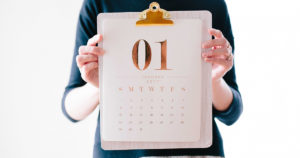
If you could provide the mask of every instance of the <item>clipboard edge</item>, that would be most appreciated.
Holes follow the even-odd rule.
[[[182,144],[182,147],[172,147],[174,143],[175,142],[169,142],[171,143],[165,142],[154,142],[157,144],[163,144],[161,145],[150,145],[153,147],[150,147],[146,145],[142,145],[143,147],[138,148],[140,143],[153,143],[151,142],[136,142],[135,141],[136,145],[127,145],[131,143],[129,142],[123,142],[107,141],[103,140],[101,136],[102,130],[100,131],[101,147],[101,148],[105,150],[119,150],[140,149],[163,149],[182,148],[206,148],[210,147],[213,143],[212,136],[212,132],[209,134],[210,140],[202,143],[200,147],[199,146],[199,145],[195,146],[191,145],[187,145],[195,142],[189,142],[183,143],[179,142],[179,144]],[[169,11],[174,20],[179,19],[196,19],[200,17],[200,16],[204,16],[206,17],[202,20],[207,22],[208,26],[205,27],[210,28],[212,27],[212,14],[210,11],[206,10],[201,10],[193,11],[195,10],[191,11]],[[138,14],[141,12],[121,12],[115,13],[112,12],[108,13],[99,13],[97,16],[97,23],[107,18],[117,19],[122,18],[138,18]],[[123,148],[121,147],[112,149],[112,146],[120,146],[120,144],[125,144],[128,146],[133,146],[130,148],[131,147]],[[207,125],[208,128],[212,129],[212,122]],[[97,33],[101,33],[100,27],[97,26]],[[100,106],[100,116],[103,111]],[[108,145],[108,143],[117,143],[114,145]],[[100,120],[100,125],[102,122],[102,120]],[[102,45],[102,42],[98,44]],[[212,107],[208,109],[212,110]],[[157,148],[157,146],[160,146],[160,148]],[[212,115],[210,117],[212,120]],[[198,14],[199,15],[195,15],[193,14]],[[100,80],[99,78],[99,82],[101,82]],[[189,16],[192,15],[194,16]],[[209,39],[204,39],[207,40]],[[206,65],[209,66],[211,65]],[[100,71],[99,74],[100,76]],[[207,76],[208,77],[211,75]],[[100,97],[101,99],[101,94]]]

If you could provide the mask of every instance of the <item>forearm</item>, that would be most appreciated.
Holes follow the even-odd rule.
[[[96,108],[99,103],[99,90],[95,87],[88,83],[84,85],[84,86],[72,89],[67,95],[65,101],[65,107],[66,111],[71,118],[75,120],[81,120],[83,119],[96,109]]]
[[[216,109],[220,111],[224,111],[229,108],[230,105],[233,99],[233,95],[231,90],[227,83],[225,82],[223,78],[220,78],[222,79],[216,81],[212,81],[212,98],[213,104],[215,108]]]

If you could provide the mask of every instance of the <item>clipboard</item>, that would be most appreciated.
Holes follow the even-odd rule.
[[[98,33],[103,35],[104,40],[97,45],[103,48],[106,52],[104,56],[99,57],[100,113],[100,129],[101,147],[105,150],[155,149],[188,148],[206,148],[212,145],[212,107],[211,84],[211,65],[202,61],[201,56],[202,49],[200,41],[206,41],[211,38],[207,30],[212,26],[212,14],[208,11],[168,11],[161,9],[158,3],[152,2],[148,9],[141,12],[111,13],[100,13],[97,18],[97,29]],[[178,50],[187,50],[187,55],[180,56]],[[194,60],[196,57],[200,59],[194,63],[188,63],[187,60]],[[170,95],[170,91],[174,90],[178,90],[177,94],[173,96]],[[192,128],[193,119],[200,123]],[[195,79],[184,80],[184,78],[193,76],[194,74]],[[195,84],[185,86],[187,81]],[[191,29],[184,29],[188,23]],[[180,67],[180,60],[186,65]],[[199,70],[199,75],[191,70]],[[153,92],[153,88],[162,93]],[[184,39],[184,41],[175,41],[180,38]],[[161,85],[169,85],[164,87],[162,92]],[[194,52],[194,54],[189,55],[189,52]],[[195,41],[198,41],[198,48]],[[167,84],[172,83],[177,86]],[[172,111],[177,109],[177,113]],[[170,130],[169,134],[165,131]],[[183,45],[189,48],[183,48]],[[168,94],[165,89],[169,90]],[[199,33],[198,37],[195,33]],[[187,42],[187,39],[192,40]],[[199,79],[202,81],[195,81]]]

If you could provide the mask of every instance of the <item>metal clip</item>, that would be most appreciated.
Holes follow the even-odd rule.
[[[171,20],[169,20],[170,18],[170,14],[165,10],[160,8],[160,6],[157,2],[153,2],[149,5],[149,9],[144,10],[144,11],[139,14],[139,19],[141,19],[136,22],[137,27],[138,26],[149,26],[154,25],[158,26],[163,25],[172,25],[175,23]]]

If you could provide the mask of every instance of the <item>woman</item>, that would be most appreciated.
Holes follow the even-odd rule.
[[[139,12],[148,7],[152,1],[148,0],[85,0],[81,9],[77,28],[75,49],[72,66],[70,79],[65,91],[62,101],[62,108],[64,113],[71,121],[76,122],[83,119],[91,113],[96,108],[99,103],[99,94],[98,90],[99,86],[98,65],[98,56],[104,55],[104,50],[97,47],[97,43],[102,41],[102,35],[97,35],[96,26],[96,18],[99,13],[104,12]],[[242,103],[241,98],[236,81],[235,72],[233,61],[233,56],[234,44],[230,21],[226,5],[224,0],[157,0],[161,7],[169,11],[176,10],[209,10],[213,16],[213,29],[208,30],[214,39],[203,43],[202,47],[210,50],[201,54],[204,61],[212,64],[212,75],[213,117],[228,125],[233,124],[239,117],[242,111]],[[146,150],[126,150],[106,151],[101,148],[99,122],[98,116],[98,124],[95,136],[94,154],[94,158],[105,157],[117,158],[124,157],[124,158],[153,156],[157,157],[162,156],[209,156],[224,157],[222,139],[214,119],[213,120],[213,143],[211,147],[203,149],[168,149]]]

